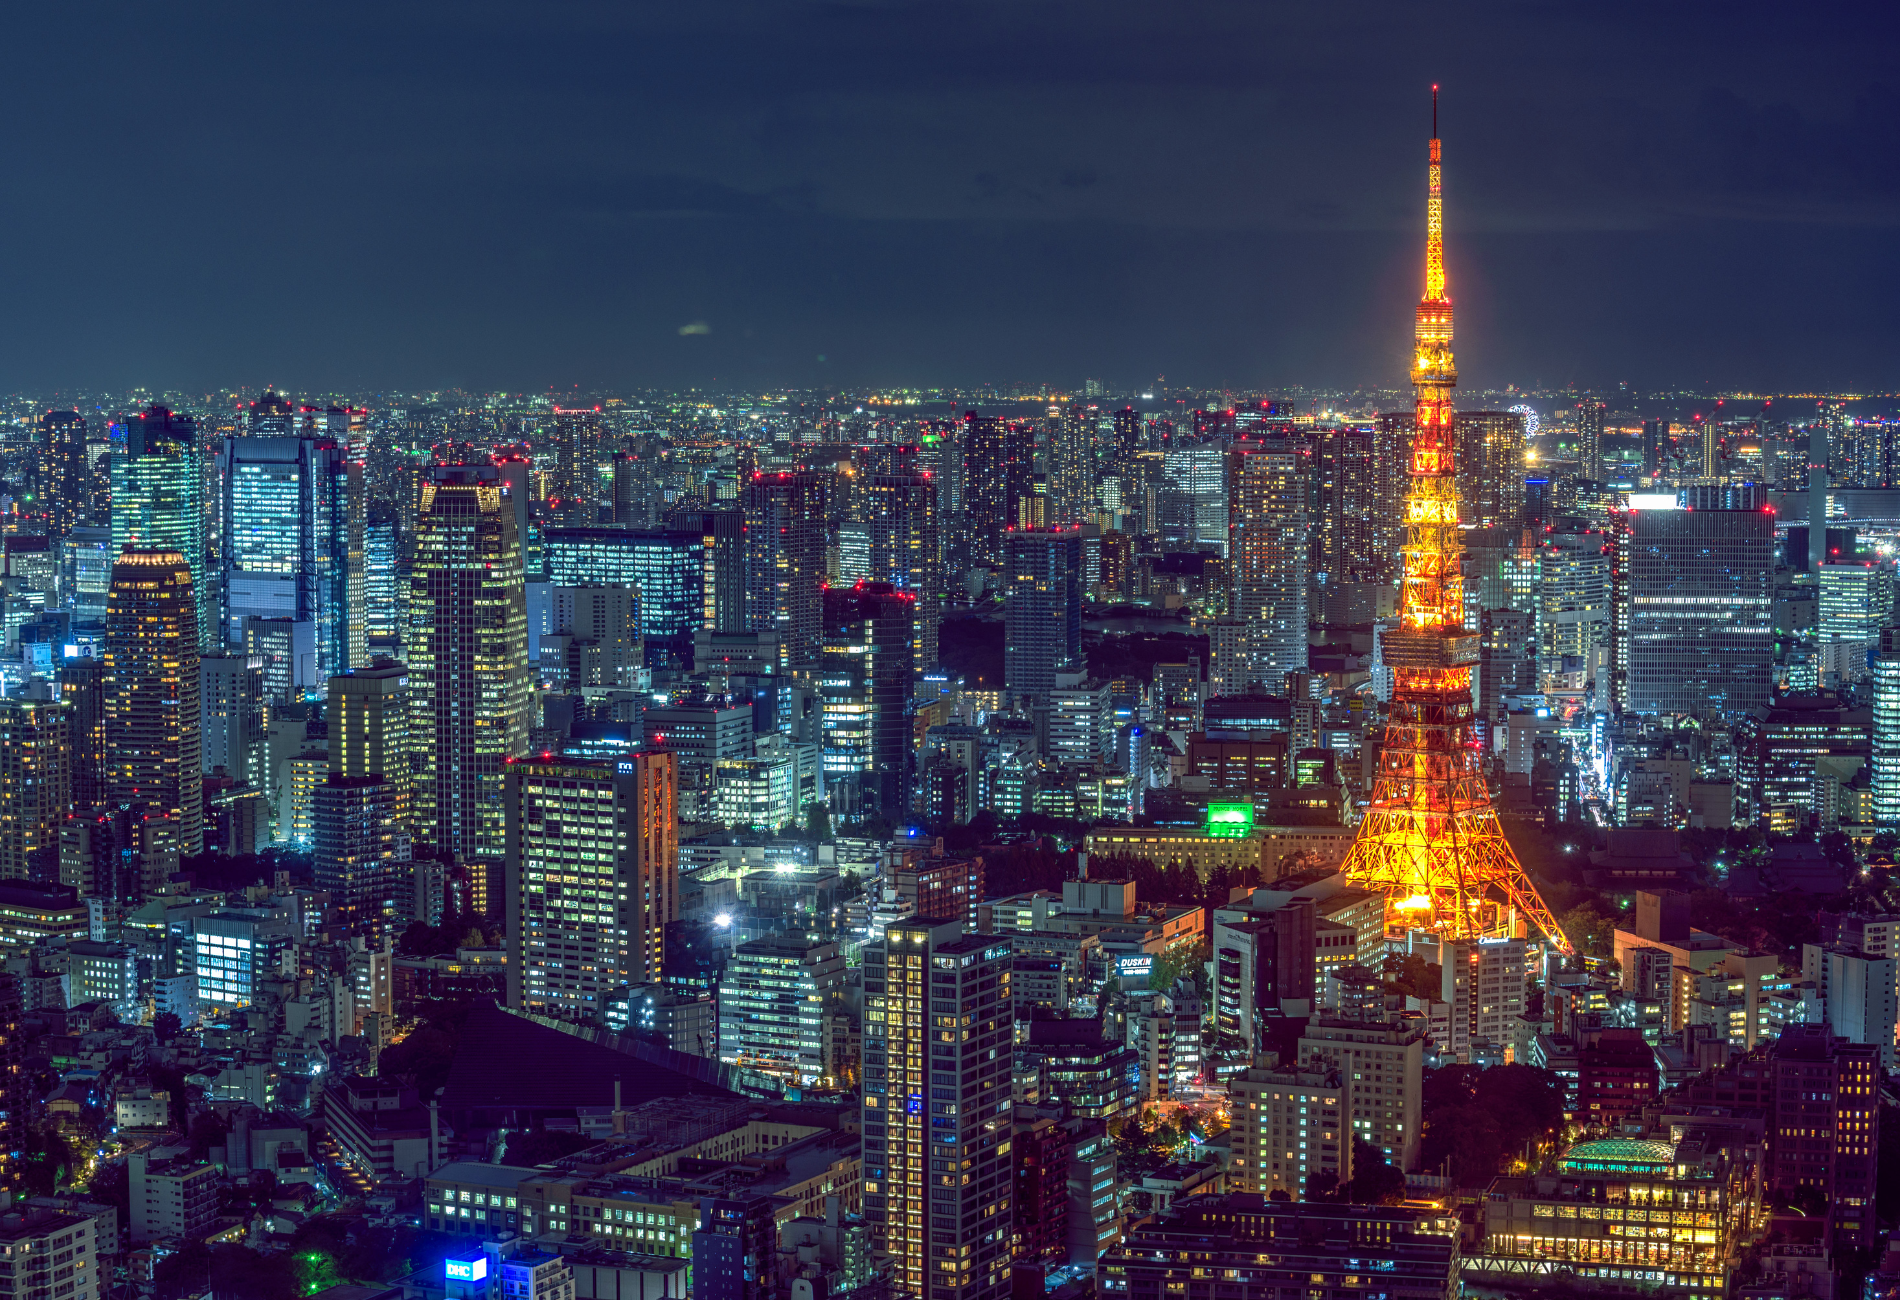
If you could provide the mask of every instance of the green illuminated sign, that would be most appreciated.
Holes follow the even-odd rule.
[[[1252,803],[1209,803],[1205,832],[1210,836],[1219,837],[1244,838],[1252,832],[1254,811]]]

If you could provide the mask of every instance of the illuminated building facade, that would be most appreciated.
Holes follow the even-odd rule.
[[[1525,416],[1513,411],[1456,412],[1455,421],[1462,522],[1481,528],[1496,528],[1513,531],[1520,527],[1524,511],[1525,469]]]
[[[965,471],[962,497],[966,509],[971,563],[995,568],[1004,562],[1004,537],[1007,529],[1016,525],[1030,492],[1033,475],[1034,432],[1025,422],[966,413],[962,432]]]
[[[601,411],[599,407],[567,408],[556,406],[553,411],[550,432],[556,451],[556,467],[548,485],[549,510],[573,525],[590,526],[598,522],[600,467],[603,456]]]
[[[962,923],[915,915],[889,925],[882,942],[865,946],[864,958],[863,1208],[874,1246],[892,1261],[892,1292],[921,1300],[999,1300],[1009,1293],[1012,1167],[1008,1151],[1011,1133],[1012,946],[990,935],[964,935]]]
[[[718,997],[718,1056],[721,1061],[809,1088],[826,1076],[825,1019],[842,1000],[845,980],[845,961],[836,942],[811,942],[798,935],[778,933],[738,946],[727,961]]]
[[[1426,292],[1416,312],[1413,379],[1416,395],[1399,626],[1383,633],[1383,659],[1396,678],[1372,799],[1344,868],[1352,884],[1387,897],[1388,926],[1425,927],[1455,940],[1507,934],[1518,924],[1529,924],[1566,953],[1570,946],[1505,841],[1485,780],[1484,757],[1474,735],[1471,677],[1479,656],[1478,636],[1464,629],[1458,492],[1451,405],[1457,375],[1450,348],[1454,318],[1443,266],[1440,154],[1434,97],[1434,135],[1430,147]]]
[[[1020,529],[1005,534],[1005,688],[1018,695],[1046,696],[1055,686],[1057,670],[1078,664],[1081,656],[1082,564],[1082,539],[1079,531]]]
[[[1763,510],[1649,508],[1635,504],[1617,516],[1610,535],[1614,538],[1611,683],[1618,708],[1633,713],[1741,716],[1768,703],[1773,669],[1774,515]]]
[[[57,702],[8,699],[0,700],[0,879],[52,879],[58,875],[59,837],[69,802],[70,780],[68,731],[65,707]]]
[[[1874,812],[1874,821],[1878,826],[1900,828],[1900,628],[1883,628],[1880,634],[1879,652],[1872,665],[1872,709],[1871,760]]]
[[[822,636],[822,592],[826,577],[826,475],[814,473],[757,474],[741,488],[747,543],[747,630],[777,633],[783,668],[806,667],[819,661]]]
[[[635,589],[636,622],[648,663],[687,662],[691,658],[694,635],[706,622],[705,550],[702,533],[675,529],[639,531],[607,527],[549,529],[544,540],[549,584],[555,588],[609,585]],[[547,631],[562,630],[558,622]]]
[[[417,836],[466,859],[473,877],[472,906],[480,912],[494,906],[504,839],[503,784],[506,760],[526,751],[532,678],[526,652],[526,605],[515,514],[494,466],[435,467],[424,485],[411,582],[409,656],[411,774]]]
[[[1756,1161],[1743,1134],[1733,1129],[1688,1127],[1679,1138],[1613,1138],[1576,1144],[1556,1160],[1554,1175],[1497,1178],[1484,1198],[1481,1247],[1464,1261],[1467,1272],[1493,1283],[1544,1278],[1620,1294],[1635,1289],[1676,1300],[1717,1300],[1726,1294],[1727,1261],[1751,1232],[1750,1203],[1760,1192]]]
[[[1230,477],[1229,554],[1232,558],[1233,594],[1231,616],[1242,622],[1243,689],[1249,683],[1278,686],[1289,672],[1304,671],[1308,665],[1309,516],[1307,507],[1313,456],[1306,443],[1275,439],[1259,444],[1237,444],[1232,453]]]
[[[106,648],[105,721],[108,798],[113,804],[173,823],[179,853],[193,856],[203,851],[200,674],[197,618],[200,606],[191,568],[183,554],[175,550],[126,549],[116,558],[109,597]]]
[[[524,759],[507,763],[506,836],[509,1006],[597,1024],[617,986],[658,982],[661,974],[665,928],[678,912],[677,757],[669,752],[644,751],[610,761]]]
[[[124,449],[113,454],[110,474],[111,554],[116,557],[128,544],[144,550],[172,550],[180,554],[189,566],[195,602],[197,646],[202,653],[219,649],[218,586],[207,569],[206,460],[200,442],[200,432],[194,420],[157,405],[127,419]]]
[[[312,624],[317,652],[316,675],[326,677],[364,663],[364,511],[362,465],[350,461],[345,450],[331,438],[254,436],[230,439],[221,457],[223,489],[220,558],[225,642],[241,641],[245,618],[287,618]]]

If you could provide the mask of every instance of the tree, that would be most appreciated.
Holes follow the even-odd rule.
[[[1396,1204],[1404,1198],[1406,1183],[1404,1173],[1391,1165],[1381,1150],[1354,1135],[1351,1139],[1353,1171],[1353,1178],[1345,1185],[1352,1203],[1368,1205],[1381,1204]]]
[[[826,804],[815,801],[807,806],[807,835],[815,843],[829,842],[833,837],[829,810]]]
[[[182,1032],[182,1020],[175,1012],[166,1011],[158,1013],[153,1020],[154,1039],[160,1044],[165,1044]]]
[[[206,1111],[192,1117],[188,1134],[192,1155],[202,1157],[213,1147],[223,1145],[228,1133],[228,1125],[213,1111]]]
[[[1594,903],[1586,901],[1561,915],[1558,919],[1559,925],[1579,954],[1600,957],[1611,955],[1615,922]]]

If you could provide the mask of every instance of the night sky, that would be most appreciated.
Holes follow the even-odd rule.
[[[1463,385],[1900,390],[1900,5],[1720,3],[1056,3],[416,3],[72,4],[8,8],[0,333],[0,389],[277,384],[296,390],[1048,383],[1397,386],[1404,382],[1411,304],[1420,293],[1429,84],[1443,83],[1449,272]]]

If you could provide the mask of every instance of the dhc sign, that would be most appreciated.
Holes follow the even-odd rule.
[[[485,1280],[488,1274],[488,1260],[486,1254],[473,1259],[461,1259],[449,1258],[444,1261],[445,1279],[450,1280],[476,1282]]]

